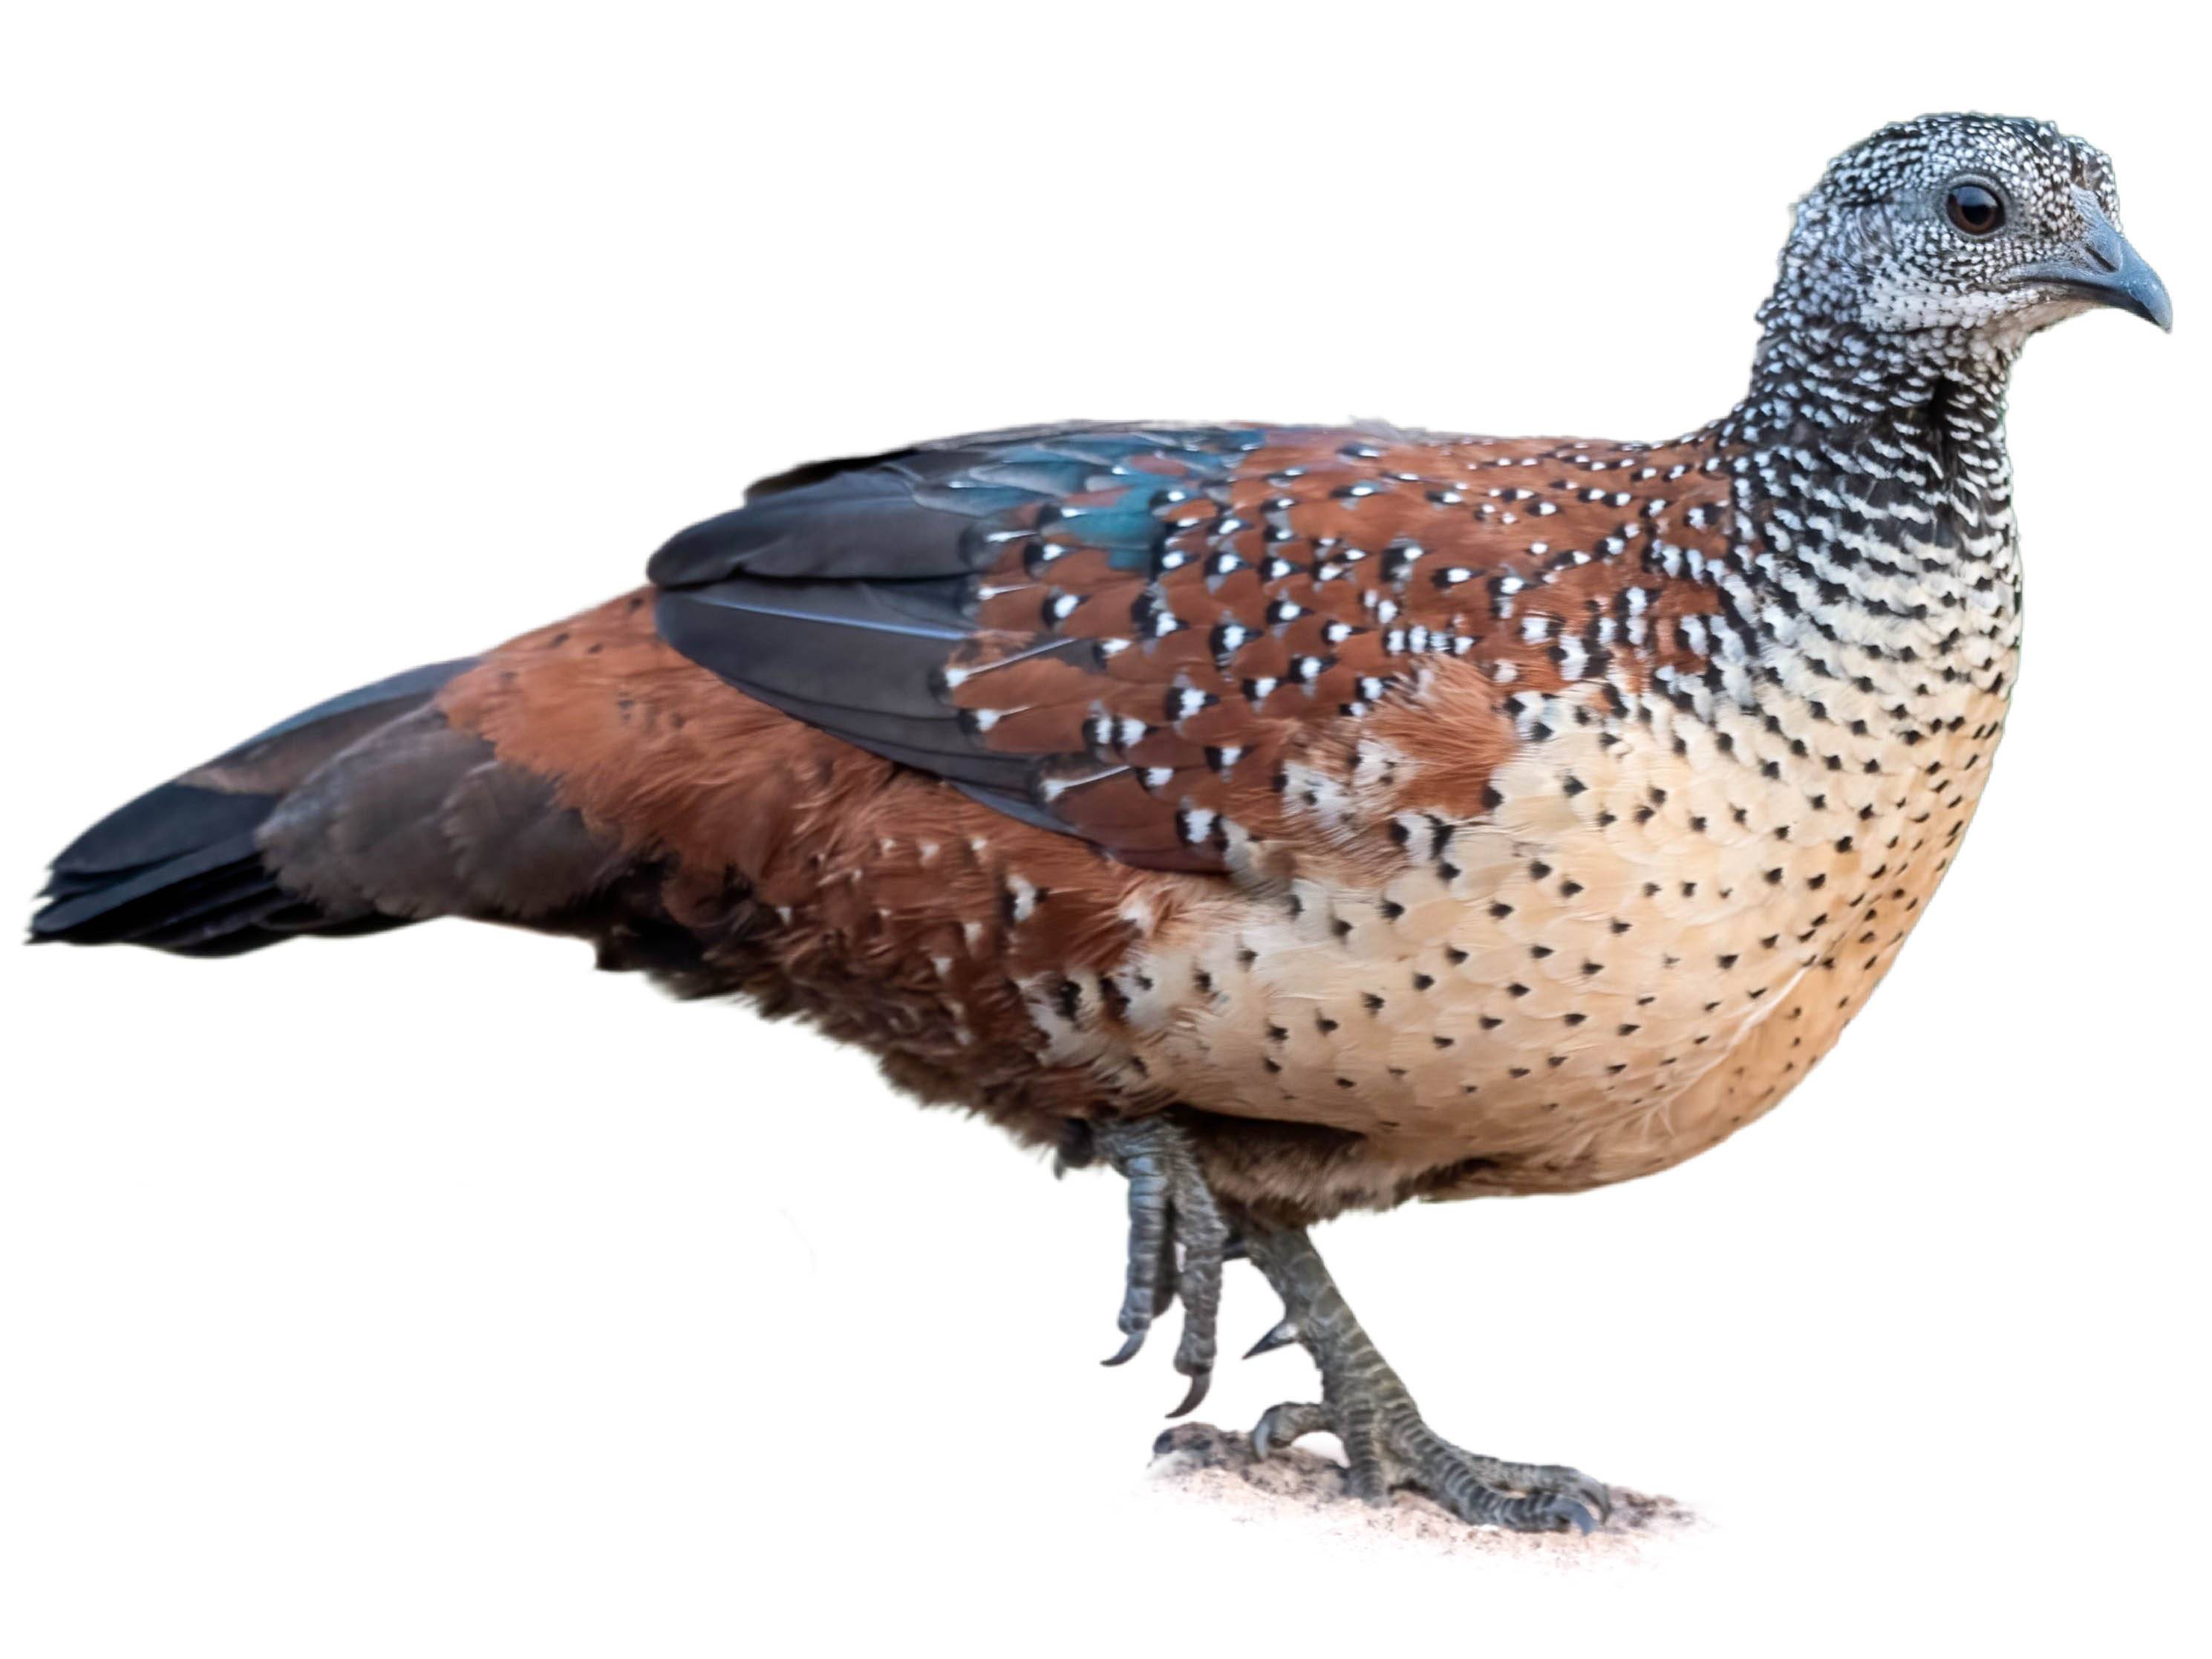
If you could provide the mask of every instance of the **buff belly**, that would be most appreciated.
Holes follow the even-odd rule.
[[[1596,721],[1526,750],[1497,775],[1499,805],[1481,821],[1426,814],[1388,872],[1306,876],[1190,913],[1149,943],[1133,975],[1131,1069],[1185,1099],[1227,1114],[1326,1125],[1357,1133],[1379,1199],[1419,1173],[1477,1159],[1454,1193],[1571,1191],[1655,1172],[1708,1148],[1774,1106],[1827,1049],[1880,979],[1948,866],[1978,797],[2002,707],[1991,707],[1914,751],[1911,769],[1794,751],[1787,727],[1656,719],[1604,738]]]

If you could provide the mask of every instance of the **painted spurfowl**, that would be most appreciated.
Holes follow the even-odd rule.
[[[1573,1470],[1475,1456],[1432,1432],[1340,1298],[1304,1229],[1350,1206],[1588,1188],[1663,1170],[1758,1118],[1802,1079],[1874,988],[1956,854],[2001,734],[2020,637],[2020,576],[2002,419],[2009,369],[2028,335],[2093,305],[2169,323],[2163,288],[2123,238],[2106,157],[2042,123],[1950,115],[1889,126],[1836,161],[1796,210],[1745,399],[1717,422],[1662,444],[1444,436],[1380,429],[1097,423],[993,433],[787,471],[659,550],[645,588],[465,660],[415,670],[305,711],[120,809],[58,857],[35,938],[214,956],[457,915],[591,939],[603,967],[643,969],[685,996],[738,993],[874,1050],[894,1083],[1128,1179],[1125,1358],[1176,1297],[1190,1408],[1209,1377],[1224,1260],[1248,1253],[1287,1304],[1262,1346],[1301,1341],[1320,1366],[1322,1400],[1271,1410],[1255,1435],[1261,1450],[1324,1427],[1340,1436],[1363,1496],[1417,1486],[1474,1522],[1585,1528],[1607,1510],[1606,1488]]]

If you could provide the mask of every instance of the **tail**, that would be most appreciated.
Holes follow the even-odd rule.
[[[97,945],[129,943],[194,957],[223,957],[250,951],[306,933],[358,933],[404,924],[417,917],[318,898],[281,882],[264,852],[264,833],[281,808],[347,750],[426,708],[443,684],[471,665],[467,659],[420,667],[325,702],[270,728],[208,763],[145,793],[89,829],[54,860],[45,900],[31,923],[32,941]]]

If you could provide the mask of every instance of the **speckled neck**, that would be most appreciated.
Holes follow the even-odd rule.
[[[1777,474],[1776,494],[1802,494],[1826,475],[1887,483],[1879,507],[1911,496],[1932,507],[1939,503],[1966,527],[1979,527],[2009,514],[2010,474],[2002,437],[2008,380],[2021,343],[1977,331],[1929,330],[1903,337],[1765,312],[1769,325],[1756,355],[1750,392],[1718,426],[1723,439],[1757,450],[1778,450],[1789,470]]]
[[[2016,659],[2021,611],[2020,571],[2002,415],[2015,345],[1975,335],[1929,332],[1904,338],[1813,320],[1771,301],[1748,396],[1713,431],[1732,476],[1736,600],[1767,649],[1768,679],[1846,682],[1875,698],[1889,733],[1907,744],[1954,718],[1973,693],[2008,691]]]

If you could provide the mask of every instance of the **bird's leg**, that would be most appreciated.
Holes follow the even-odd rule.
[[[1127,1180],[1130,1222],[1126,1289],[1119,1323],[1125,1338],[1121,1349],[1103,1363],[1119,1365],[1137,1353],[1154,1322],[1178,1294],[1185,1304],[1182,1331],[1174,1362],[1176,1370],[1191,1379],[1188,1395],[1170,1416],[1182,1416],[1197,1407],[1207,1392],[1216,1352],[1216,1328],[1224,1264],[1237,1247],[1184,1133],[1170,1117],[1161,1115],[1093,1126],[1096,1146]]]
[[[1261,1458],[1305,1434],[1333,1431],[1345,1445],[1352,1490],[1370,1503],[1384,1503],[1398,1487],[1418,1488],[1468,1522],[1526,1531],[1589,1530],[1611,1511],[1607,1487],[1570,1467],[1509,1462],[1464,1451],[1428,1427],[1406,1387],[1360,1327],[1304,1229],[1277,1230],[1253,1224],[1243,1229],[1247,1251],[1285,1303],[1286,1316],[1255,1352],[1297,1340],[1308,1349],[1322,1373],[1322,1402],[1279,1404],[1263,1415],[1252,1435],[1255,1450]]]

